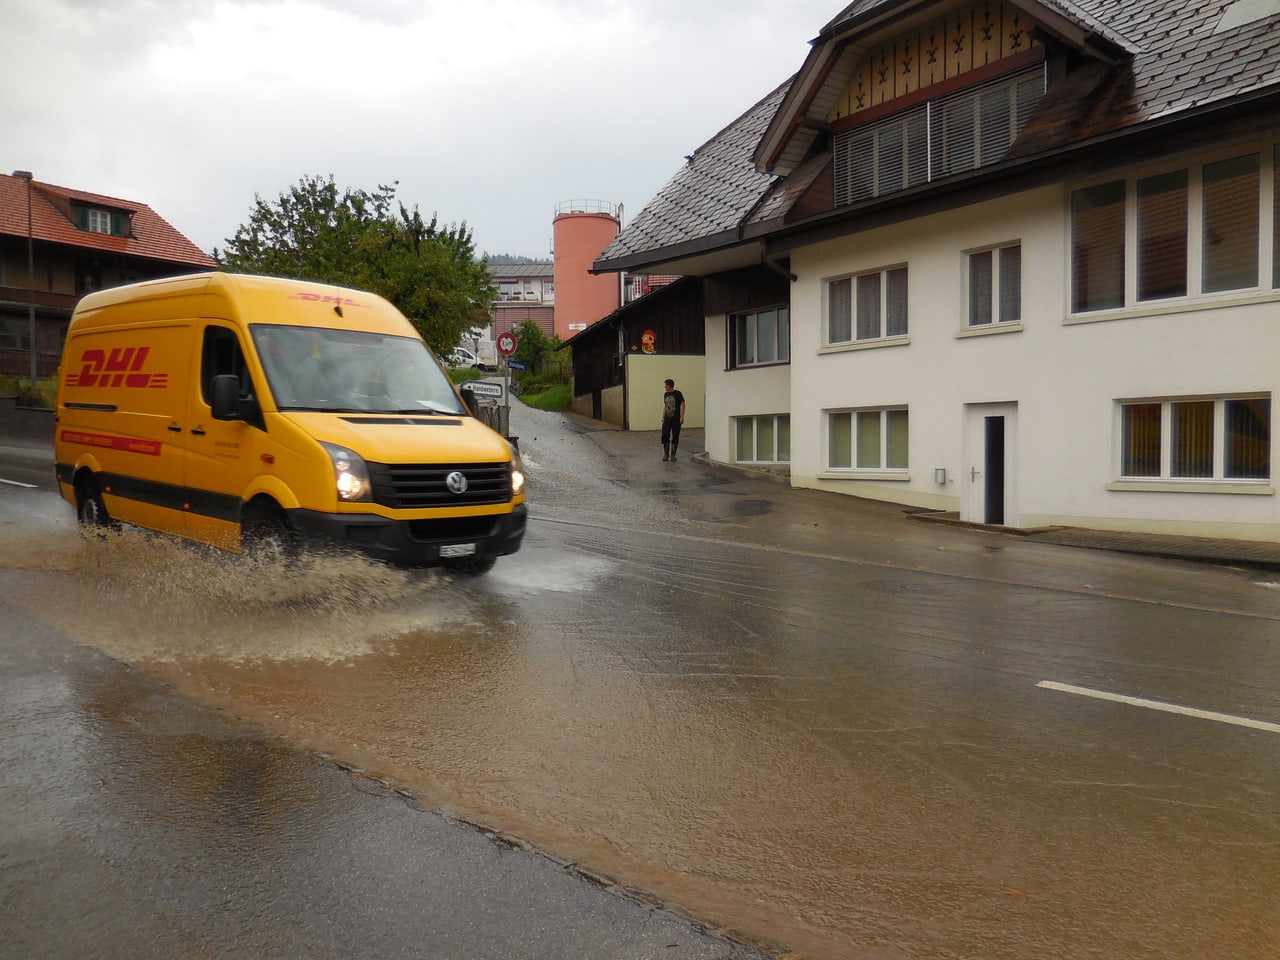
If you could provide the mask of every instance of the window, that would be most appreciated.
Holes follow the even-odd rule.
[[[1261,206],[1262,155],[1254,153],[1128,181],[1120,180],[1075,190],[1071,199],[1071,308],[1074,313],[1119,309],[1134,303],[1258,288],[1261,274],[1261,239],[1264,221]],[[1280,244],[1280,201],[1265,212],[1276,242]],[[1280,249],[1274,250],[1272,286],[1280,286]],[[1130,257],[1137,276],[1130,281],[1126,261]]]
[[[1188,172],[1184,170],[1139,180],[1137,184],[1138,276],[1138,300],[1147,300],[1183,296],[1187,293],[1188,191]]]
[[[731,315],[729,319],[730,368],[736,368],[789,361],[789,343],[790,339],[789,308],[785,306],[775,306],[747,313]]]
[[[837,207],[864,201],[1001,161],[1045,92],[1044,68],[1039,66],[921,104],[886,118],[857,126],[836,136],[834,150],[834,186]]]
[[[968,255],[968,326],[982,327],[994,324],[1014,323],[1021,320],[1021,247],[1017,243],[974,252]]]
[[[1253,154],[1205,165],[1203,172],[1203,291],[1212,292],[1256,287],[1258,283],[1259,199],[1260,172],[1259,155]]]
[[[828,413],[828,464],[831,469],[900,471],[908,469],[908,413],[906,409],[880,409],[875,410],[840,411]]]
[[[907,308],[907,267],[901,266],[833,280],[828,283],[828,344],[906,337],[908,331]]]
[[[95,208],[91,208],[86,211],[86,229],[91,232],[99,233],[108,235],[112,233],[111,224],[111,216],[109,212]]]
[[[1253,398],[1195,398],[1121,403],[1120,446],[1120,472],[1123,479],[1209,480],[1230,481],[1269,480],[1270,472],[1271,407],[1269,397]]]
[[[1125,291],[1125,185],[1123,180],[1075,191],[1072,196],[1071,217],[1072,251],[1072,311],[1077,312],[1123,307]]]
[[[928,131],[928,112],[926,106],[921,106],[894,117],[859,129],[844,139],[836,166],[838,205],[851,203],[925,183],[929,180]]]
[[[790,459],[790,424],[788,415],[767,415],[763,416],[740,417],[735,419],[736,446],[735,453],[737,462],[787,463]]]
[[[207,326],[204,332],[201,366],[201,391],[205,404],[212,407],[214,395],[213,387],[214,377],[221,375],[236,375],[239,379],[239,395],[242,400],[253,396],[253,387],[244,355],[235,332],[231,329],[215,326]]]

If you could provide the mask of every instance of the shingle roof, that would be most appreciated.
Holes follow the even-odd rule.
[[[696,150],[683,166],[601,254],[596,263],[620,259],[634,253],[651,251],[686,242],[722,238],[732,241],[739,223],[775,178],[756,169],[752,161],[752,151],[791,83],[789,79]]]
[[[1193,3],[1182,0],[1007,0],[1093,39],[1095,52],[1107,53],[1052,86],[1007,158],[1014,163],[1043,153],[1088,145],[1100,138],[1138,132],[1146,124],[1171,120],[1195,110],[1228,105],[1243,98],[1280,91],[1280,16],[1272,15],[1222,28],[1241,0]],[[762,224],[786,214],[824,168],[822,158],[812,158],[777,184],[753,165],[757,148],[783,104],[794,76],[696,152],[693,161],[666,185],[603,253],[596,266],[607,268],[609,260],[656,263],[699,244],[732,243],[741,224]],[[821,46],[857,20],[878,21],[900,9],[925,7],[896,0],[857,0],[826,25],[815,44]],[[807,82],[822,83],[822,70],[798,73]],[[797,88],[789,102],[804,101],[806,91]],[[819,62],[812,53],[806,65]]]
[[[144,203],[101,195],[32,180],[31,185],[31,210],[32,236],[38,241],[107,252],[133,257],[199,266],[203,268],[216,268],[217,263]],[[13,176],[0,175],[0,235],[27,238],[27,181]],[[69,210],[72,201],[130,214],[133,235],[127,237],[108,235],[79,229],[62,211]]]

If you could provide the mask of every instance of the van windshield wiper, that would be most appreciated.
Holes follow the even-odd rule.
[[[281,408],[281,412],[315,412],[338,413],[366,413],[371,411],[350,407],[322,406],[300,406],[293,405]]]

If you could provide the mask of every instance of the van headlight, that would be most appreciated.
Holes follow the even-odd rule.
[[[371,485],[366,464],[360,456],[347,448],[321,441],[321,445],[329,455],[333,464],[336,489],[339,500],[344,502],[371,501]]]
[[[511,478],[511,491],[513,497],[519,496],[523,493],[525,485],[525,476],[519,460],[512,461]]]

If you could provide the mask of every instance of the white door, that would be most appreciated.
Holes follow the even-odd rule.
[[[966,461],[962,482],[967,486],[961,519],[972,522],[1015,527],[1019,525],[1016,475],[1017,453],[1017,403],[1012,403],[966,405]]]

